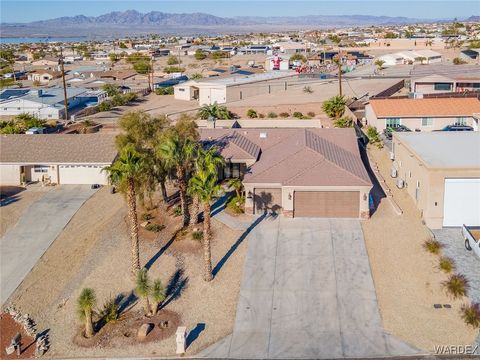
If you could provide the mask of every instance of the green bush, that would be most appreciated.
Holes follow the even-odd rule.
[[[200,49],[197,49],[195,53],[195,55],[194,55],[196,60],[203,60],[207,57],[207,53],[206,55],[205,52]]]
[[[303,92],[306,93],[312,93],[314,92],[312,88],[310,86],[306,86],[303,88]]]
[[[141,215],[141,219],[144,221],[147,221],[152,219],[153,217],[150,213],[146,212],[148,213],[144,213]]]
[[[228,201],[227,206],[227,208],[234,212],[234,213],[239,214],[244,213],[243,207],[245,203],[245,197],[241,196],[240,197],[234,196]]]
[[[193,231],[192,234],[192,239],[200,241],[203,240],[203,231],[199,230],[200,231]]]
[[[118,87],[112,84],[105,84],[104,86],[103,84],[102,90],[104,90],[107,94],[110,97],[119,94],[119,92]]]
[[[454,299],[459,298],[466,296],[469,288],[469,283],[467,279],[464,275],[460,274],[454,274],[449,277],[450,278],[442,283],[447,293],[447,294],[451,295]]]
[[[155,93],[158,95],[173,95],[174,93],[174,89],[171,85],[170,87],[160,88],[155,89]]]
[[[174,210],[174,216],[176,216],[177,217],[182,215],[182,211],[181,207],[176,207]]]
[[[461,308],[461,316],[467,325],[469,325],[476,329],[480,328],[480,303],[474,303],[470,305],[463,305]]]
[[[282,118],[286,118],[290,117],[290,114],[287,112],[282,112],[278,115]]]
[[[165,228],[165,226],[164,225],[154,224],[149,224],[144,228],[148,231],[155,232],[159,232]]]
[[[175,65],[179,64],[179,60],[176,56],[170,55],[167,61],[168,66],[169,65]]]
[[[109,298],[105,303],[100,313],[101,318],[103,319],[105,323],[114,322],[118,320],[119,316],[119,307],[114,298]]]
[[[334,127],[339,128],[349,128],[354,126],[354,122],[352,118],[348,116],[344,117],[343,117],[335,121],[334,122]]]
[[[184,67],[174,66],[168,66],[164,68],[164,72],[168,74],[173,73],[181,73],[185,71],[185,69]]]
[[[112,106],[116,107],[117,106],[122,106],[126,104],[127,102],[126,98],[122,95],[121,94],[117,94],[112,97],[111,102]]]
[[[439,268],[446,273],[449,273],[455,270],[455,265],[452,259],[451,259],[447,257],[441,257],[439,261]]]
[[[109,111],[112,109],[112,105],[110,101],[104,101],[97,105],[98,111],[102,112]]]
[[[461,58],[457,57],[453,59],[453,64],[456,65],[460,65],[465,64],[468,62],[464,60]]]
[[[250,118],[256,118],[258,117],[257,112],[253,109],[249,109],[247,112],[247,117]]]
[[[293,117],[300,119],[304,118],[304,115],[300,112],[297,111],[293,113]]]
[[[439,242],[433,239],[429,239],[425,241],[423,245],[424,249],[433,254],[437,254],[436,255],[440,254],[440,253],[442,246]]]
[[[130,93],[127,93],[123,95],[127,102],[128,103],[136,101],[138,98],[137,94],[133,92],[128,92]]]
[[[269,112],[267,115],[268,118],[276,118],[279,116],[274,112]]]
[[[370,126],[368,126],[366,130],[366,134],[368,138],[370,143],[377,145],[377,147],[381,148],[384,146],[383,145],[376,127]]]

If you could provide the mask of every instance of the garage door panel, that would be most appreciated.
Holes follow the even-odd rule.
[[[294,217],[309,217],[342,218],[359,218],[359,192],[351,191],[347,192],[343,191],[310,191],[312,192],[303,191],[303,192],[294,192]]]
[[[444,194],[444,210],[443,225],[448,227],[461,226],[464,224],[472,226],[480,226],[480,179],[471,178],[471,179],[464,178],[462,179],[445,179]]]
[[[103,185],[107,184],[107,177],[106,173],[101,171],[102,167],[101,166],[87,165],[63,165],[59,167],[59,184],[99,184]]]
[[[262,212],[266,210],[270,210],[274,212],[278,212],[281,208],[282,198],[282,190],[273,188],[254,188],[254,198],[255,212],[258,213]]]

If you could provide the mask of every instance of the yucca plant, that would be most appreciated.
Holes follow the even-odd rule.
[[[147,268],[142,268],[144,269],[139,270],[137,274],[136,285],[136,293],[139,297],[143,299],[144,305],[143,304],[145,316],[149,316],[150,314],[149,293],[150,295],[151,286],[150,281],[148,275]]]
[[[455,271],[455,265],[453,261],[453,260],[447,257],[441,257],[439,261],[439,268],[446,273],[451,273],[454,269]]]
[[[461,316],[467,325],[469,325],[476,329],[476,328],[480,328],[480,303],[473,303],[470,305],[466,305],[466,304],[461,307]]]
[[[89,338],[93,336],[93,322],[92,318],[93,312],[93,308],[96,303],[96,298],[94,290],[90,288],[84,288],[81,293],[77,301],[78,312],[81,319],[85,321],[85,337]]]
[[[440,254],[440,253],[442,246],[439,242],[433,239],[429,239],[425,241],[423,245],[424,249],[433,254],[437,254],[436,255]]]
[[[160,279],[158,279],[154,281],[151,291],[152,300],[152,313],[156,315],[158,308],[159,304],[163,302],[164,301],[166,297],[166,293],[165,289],[162,284]]]
[[[466,296],[469,288],[469,284],[468,280],[464,275],[460,274],[452,274],[449,279],[443,282],[442,283],[447,293],[447,294],[451,295],[454,299],[459,298]]]

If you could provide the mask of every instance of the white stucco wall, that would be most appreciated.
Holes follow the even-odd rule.
[[[21,181],[20,174],[20,166],[18,165],[7,165],[3,164],[1,165],[0,166],[0,185],[20,185]]]

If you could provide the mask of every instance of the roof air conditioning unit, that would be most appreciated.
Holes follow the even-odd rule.
[[[396,184],[399,189],[405,188],[404,187],[404,180],[400,179],[397,179],[397,183]]]
[[[390,174],[392,178],[396,178],[398,174],[396,169],[394,167],[393,169],[392,167],[391,172]]]
[[[395,158],[395,154],[392,150],[389,154],[390,160],[394,160]]]

